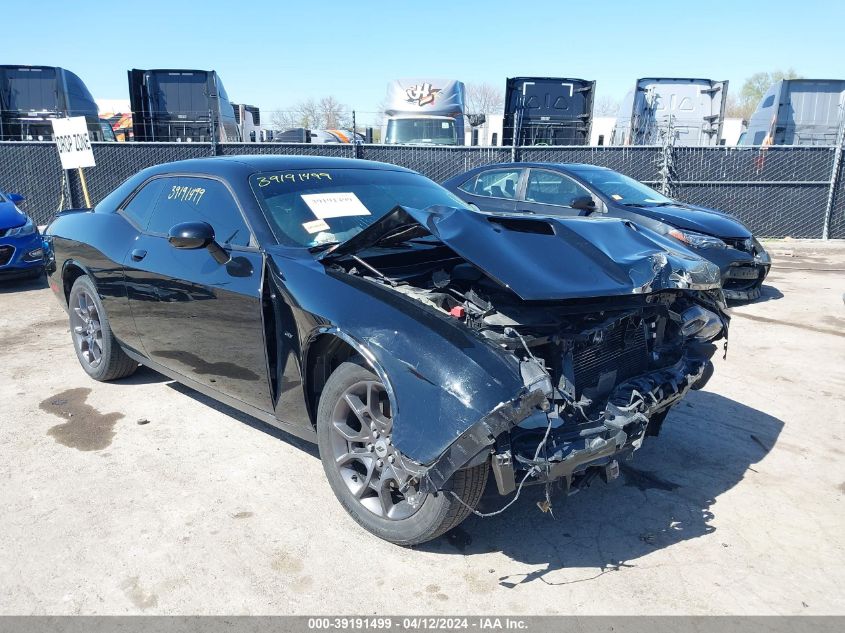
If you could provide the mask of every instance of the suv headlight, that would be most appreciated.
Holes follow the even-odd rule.
[[[668,231],[668,235],[691,247],[702,249],[707,248],[712,248],[725,249],[727,246],[725,242],[718,238],[704,234],[688,231],[684,231],[674,228]]]
[[[28,218],[26,223],[22,226],[7,230],[6,236],[25,236],[33,234],[36,230],[36,226],[31,218]]]

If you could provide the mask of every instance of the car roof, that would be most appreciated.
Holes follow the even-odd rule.
[[[585,170],[589,169],[594,170],[612,171],[608,168],[600,166],[582,163],[566,163],[544,162],[511,162],[507,163],[500,163],[488,165],[477,169],[477,171],[493,168],[516,167],[523,168],[527,167],[559,169],[564,170]]]
[[[318,156],[278,155],[234,155],[236,156],[214,157],[176,161],[155,166],[144,170],[145,177],[156,174],[173,173],[194,173],[227,177],[239,177],[259,172],[283,170],[294,170],[307,169],[311,170],[342,169],[356,169],[394,171],[416,173],[411,170],[396,165],[359,159]]]

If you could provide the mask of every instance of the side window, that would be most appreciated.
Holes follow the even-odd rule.
[[[774,95],[769,95],[763,102],[761,106],[759,107],[763,108],[767,108],[772,106],[774,102]]]
[[[499,198],[512,199],[516,198],[516,190],[522,169],[516,169],[514,170],[495,170],[482,173],[477,176],[474,187],[470,192],[475,195]]]
[[[216,240],[222,244],[236,246],[249,246],[251,239],[251,234],[244,221],[240,211],[229,190],[219,181],[207,178],[187,177],[161,178],[164,185],[159,201],[151,218],[147,230],[152,233],[167,234],[173,225],[184,222],[201,221],[209,223],[214,229]]]
[[[590,195],[589,191],[573,180],[561,174],[547,171],[532,169],[529,174],[525,196],[526,201],[564,206],[571,206],[575,198]]]
[[[468,193],[474,193],[475,184],[477,177],[473,175],[473,177],[466,181],[457,188]]]
[[[762,145],[764,142],[767,135],[767,131],[759,131],[755,133],[753,140],[753,145]]]
[[[165,179],[154,179],[143,186],[120,210],[133,220],[135,224],[142,229],[146,229],[147,225],[159,199],[164,186]]]

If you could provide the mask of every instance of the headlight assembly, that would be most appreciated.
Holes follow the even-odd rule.
[[[680,241],[689,246],[700,249],[711,248],[725,249],[727,246],[725,242],[718,238],[704,234],[688,231],[684,231],[674,228],[668,231],[668,235]]]
[[[36,227],[32,219],[28,218],[26,223],[19,227],[13,228],[8,230],[6,234],[8,236],[26,236],[35,233]]]

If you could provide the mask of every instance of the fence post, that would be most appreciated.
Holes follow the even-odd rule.
[[[211,151],[211,156],[213,157],[218,155],[217,141],[216,134],[217,131],[215,123],[214,114],[212,110],[208,110],[209,118],[210,133]]]
[[[356,159],[361,158],[359,144],[357,140],[357,129],[356,112],[353,108],[352,113],[352,137],[351,141],[352,145],[352,158]]]
[[[839,186],[839,182],[841,175],[841,168],[843,149],[843,144],[845,144],[845,121],[840,125],[837,137],[837,144],[835,150],[830,182],[830,187],[827,199],[822,234],[822,240],[829,240],[830,223],[832,216],[836,192]]]

